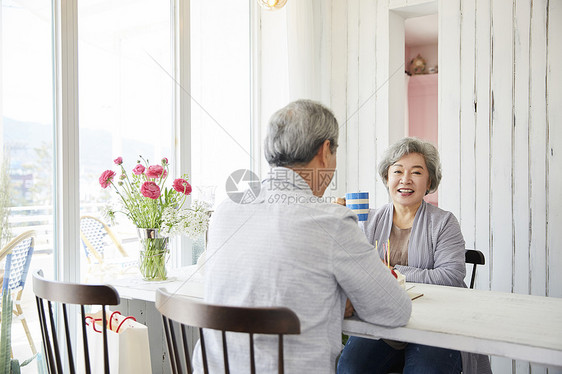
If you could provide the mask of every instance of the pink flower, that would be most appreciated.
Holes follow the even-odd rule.
[[[163,166],[167,165],[168,163],[168,159],[164,157],[165,158],[162,158],[161,162]]]
[[[103,172],[99,178],[99,182],[102,188],[107,188],[111,183],[113,179],[116,174],[114,171],[110,170],[107,170]]]
[[[123,161],[122,157],[117,157],[114,161],[115,164],[120,165],[124,162]]]
[[[142,175],[144,173],[145,169],[145,167],[141,164],[137,164],[133,169],[133,173],[136,175]]]
[[[154,182],[150,181],[146,181],[141,187],[141,194],[146,197],[153,199],[157,199],[160,195],[160,189],[158,185]]]
[[[149,178],[159,178],[164,176],[165,177],[166,176],[164,168],[160,165],[151,165],[153,166],[149,166],[147,171],[146,172],[146,176]]]
[[[192,192],[192,188],[190,184],[184,179],[179,178],[174,180],[173,185],[174,190],[183,194],[188,195]]]

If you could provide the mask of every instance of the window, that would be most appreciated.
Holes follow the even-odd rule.
[[[41,268],[46,276],[53,277],[53,172],[53,100],[51,21],[51,4],[47,1],[19,0],[4,0],[1,4],[1,32],[2,36],[0,69],[2,74],[0,106],[2,113],[0,127],[0,142],[3,148],[0,170],[7,182],[0,190],[0,215],[6,212],[8,225],[2,224],[2,246],[10,239],[28,230],[35,230],[37,237],[30,272]],[[22,307],[35,342],[40,342],[40,334],[31,282],[28,277],[22,300]],[[31,351],[20,323],[14,320],[12,335],[14,357],[21,361],[31,357]],[[5,269],[2,262],[0,269]]]
[[[213,200],[213,191],[216,192],[215,203],[226,199],[225,183],[230,174],[239,169],[251,169],[250,149],[251,145],[250,48],[250,2],[235,2],[226,0],[214,1],[191,1],[191,91],[192,171],[194,187],[194,197]]]
[[[107,222],[104,216],[104,209],[110,200],[118,204],[116,193],[110,188],[103,190],[98,182],[99,175],[106,169],[118,170],[112,161],[119,156],[123,158],[125,168],[130,172],[141,156],[149,160],[151,164],[159,164],[163,156],[173,161],[173,104],[172,31],[170,2],[143,0],[132,2],[108,2],[96,0],[82,0],[78,2],[79,50],[80,169],[80,214],[98,217]],[[116,225],[111,228],[122,243],[127,254],[134,260],[139,256],[136,231],[126,217],[118,214]],[[83,256],[82,279],[111,279],[123,272],[130,260],[118,266],[100,268],[86,264],[86,256]],[[106,259],[122,257],[113,246],[107,246],[115,252],[105,253]]]
[[[178,1],[138,0],[131,2],[113,2],[97,0],[76,0],[78,7],[78,37],[79,137],[79,170],[80,214],[101,217],[103,208],[113,195],[99,186],[98,179],[103,171],[114,167],[113,158],[123,156],[126,168],[133,168],[140,154],[156,163],[163,157],[170,159],[171,167],[176,167],[176,146],[191,153],[189,172],[195,198],[219,201],[226,198],[225,183],[229,174],[238,169],[252,168],[250,149],[251,145],[250,2],[191,0],[190,5],[190,28],[181,30],[190,36],[190,52],[180,51],[174,48],[176,26],[173,22]],[[7,212],[11,234],[15,235],[31,228],[37,231],[38,239],[30,271],[41,268],[49,278],[55,278],[54,218],[55,172],[67,182],[70,178],[66,170],[55,170],[53,149],[69,147],[69,143],[55,144],[53,67],[53,63],[53,2],[33,0],[4,0],[1,4],[2,43],[0,49],[2,81],[0,141],[3,146],[2,161],[10,195],[8,200],[0,200],[0,212]],[[190,56],[191,87],[180,87],[192,97],[190,122],[191,144],[179,144],[177,140],[176,98],[177,88],[174,62],[176,53]],[[135,231],[125,217],[121,217],[114,228],[131,257],[135,258],[138,247]],[[39,332],[31,320],[34,315],[32,287],[26,287],[29,305],[24,304],[33,333]],[[89,274],[85,258],[82,254],[81,275]],[[65,270],[59,268],[60,278],[66,279]],[[60,33],[73,29],[60,27]],[[25,339],[14,338],[26,346]]]

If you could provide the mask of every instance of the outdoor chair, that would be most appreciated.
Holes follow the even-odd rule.
[[[35,232],[32,229],[21,234],[8,243],[0,252],[0,262],[5,258],[4,272],[2,282],[2,294],[9,289],[13,297],[15,293],[13,315],[21,321],[24,330],[32,352],[35,355],[37,351],[30,333],[21,304],[22,296],[33,253],[35,241]]]
[[[89,263],[96,262],[103,263],[105,252],[107,246],[106,237],[109,237],[119,252],[124,257],[128,256],[117,237],[112,231],[109,226],[97,218],[90,216],[82,216],[80,219],[80,235],[85,252]]]
[[[254,334],[269,334],[278,336],[278,373],[284,373],[283,341],[283,334],[300,334],[300,322],[296,314],[288,308],[279,307],[263,308],[252,308],[211,305],[200,302],[184,297],[170,294],[162,288],[157,290],[155,306],[162,315],[172,374],[192,373],[192,363],[189,352],[187,326],[197,327],[199,331],[204,373],[209,373],[208,361],[203,328],[222,331],[222,351],[223,363],[226,373],[230,372],[226,332],[249,333],[249,353],[248,362],[253,374],[256,369],[254,351]]]
[[[80,219],[80,234],[82,245],[88,261],[88,272],[90,275],[98,273],[107,273],[116,272],[121,274],[126,272],[130,269],[137,269],[137,260],[130,258],[117,237],[108,225],[97,218],[90,216],[82,216]],[[109,247],[111,247],[111,242],[122,257],[107,257],[106,254]]]
[[[120,304],[120,297],[115,288],[107,285],[88,285],[44,280],[42,270],[33,273],[33,290],[35,294],[42,335],[43,345],[47,366],[49,373],[63,373],[65,366],[63,361],[66,357],[69,373],[91,373],[91,368],[89,350],[86,328],[86,314],[85,305],[98,305],[102,307],[102,325],[104,368],[105,374],[109,373],[109,358],[108,347],[106,306]],[[79,325],[81,330],[82,344],[75,340],[76,349],[72,349],[71,336],[68,316],[72,310],[68,305],[80,305],[80,320]],[[79,354],[83,354],[84,368],[78,368],[76,360]],[[62,317],[57,320],[62,321],[58,327],[55,322],[58,316]],[[83,345],[81,352],[77,349],[79,345]],[[62,315],[56,312],[62,310]]]

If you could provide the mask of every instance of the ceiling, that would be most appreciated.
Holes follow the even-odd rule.
[[[409,47],[416,46],[438,44],[438,14],[432,14],[430,15],[405,19],[405,44]]]

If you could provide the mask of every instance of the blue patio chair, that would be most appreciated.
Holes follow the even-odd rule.
[[[12,240],[0,251],[0,261],[5,258],[5,263],[2,284],[2,294],[8,289],[11,291],[12,295],[16,294],[15,299],[13,312],[15,317],[20,320],[24,329],[33,354],[35,355],[37,352],[26,321],[21,305],[21,300],[26,280],[30,265],[35,243],[35,232],[31,230],[23,233]]]
[[[97,282],[101,281],[104,276],[110,276],[113,274],[123,274],[133,269],[138,269],[138,260],[130,258],[124,249],[119,240],[108,225],[97,218],[92,216],[82,216],[80,219],[80,234],[82,245],[88,261],[88,276],[86,280],[90,279]],[[105,256],[112,244],[117,250],[122,257]]]
[[[106,238],[109,237],[117,249],[124,257],[129,257],[120,242],[109,226],[97,218],[90,216],[82,216],[80,219],[80,234],[85,252],[89,263],[104,263],[105,251],[108,246]]]

